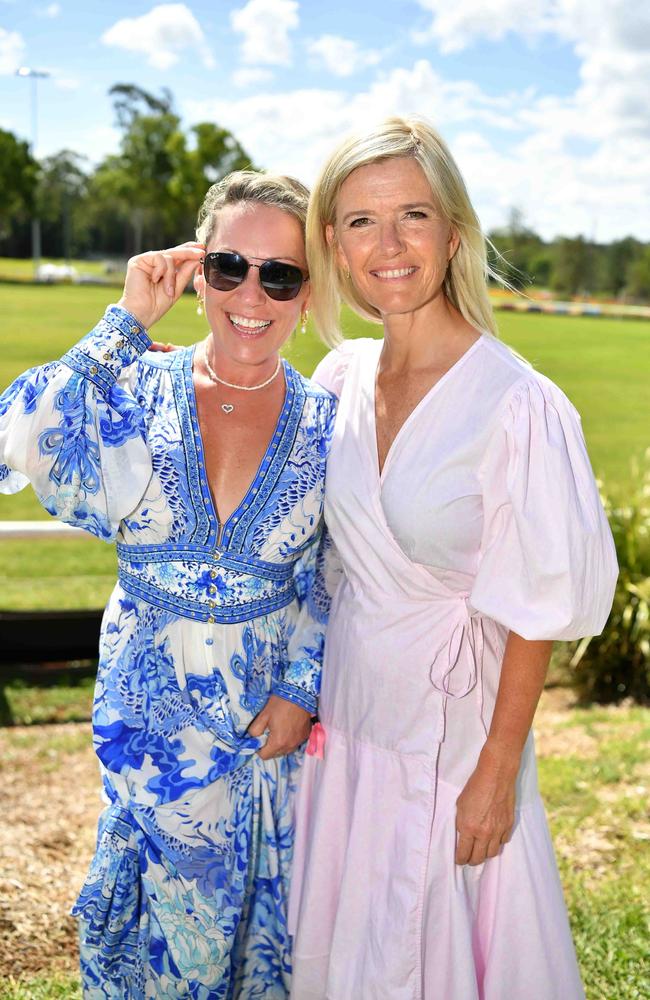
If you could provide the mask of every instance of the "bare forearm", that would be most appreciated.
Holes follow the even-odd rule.
[[[511,631],[506,644],[495,707],[487,741],[483,751],[491,760],[507,769],[511,768],[518,769],[520,757],[533,720],[534,714],[543,688],[552,649],[552,641],[528,641]]]
[[[475,769],[457,800],[456,828],[458,833],[455,863],[475,865],[497,855],[510,836],[513,827],[515,811],[515,782],[523,749],[543,686],[552,647],[552,642],[525,640],[511,631],[506,644],[495,708],[489,732]]]

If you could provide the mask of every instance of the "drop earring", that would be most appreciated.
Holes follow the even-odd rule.
[[[203,315],[204,311],[204,304],[203,300],[197,291],[197,307],[196,312],[199,317]]]
[[[307,330],[307,326],[308,312],[306,309],[302,314],[301,318],[300,333],[305,334]]]

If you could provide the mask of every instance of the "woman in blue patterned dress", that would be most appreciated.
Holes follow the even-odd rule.
[[[80,918],[83,995],[92,1000],[286,998],[291,964],[285,905],[293,832],[292,801],[299,753],[316,706],[327,597],[316,584],[325,463],[333,421],[333,399],[279,358],[279,350],[306,311],[309,291],[304,244],[307,191],[292,179],[240,172],[212,187],[199,217],[198,242],[130,260],[123,297],[64,358],[24,373],[0,398],[0,491],[15,492],[30,482],[49,513],[105,539],[117,539],[119,578],[104,615],[93,720],[107,806],[100,819],[96,856],[73,912]],[[151,353],[146,330],[172,306],[193,274],[211,328],[205,343],[169,354]]]

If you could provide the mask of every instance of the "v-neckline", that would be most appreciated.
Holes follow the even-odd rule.
[[[419,413],[435,395],[438,391],[475,351],[486,335],[482,333],[470,346],[430,388],[411,411],[398,430],[386,454],[383,465],[380,469],[376,411],[376,383],[383,344],[383,340],[378,341],[380,348],[374,364],[368,368],[370,379],[367,387],[370,391],[371,433],[373,445],[374,474],[380,490],[383,485],[394,454],[402,437]]]
[[[251,507],[276,454],[292,409],[295,392],[293,370],[286,360],[282,358],[282,370],[285,382],[285,393],[282,406],[272,434],[254,476],[238,504],[224,521],[220,520],[218,503],[208,479],[205,452],[198,413],[198,406],[193,373],[196,344],[188,352],[189,377],[188,379],[190,408],[193,412],[194,441],[198,462],[206,487],[202,494],[209,516],[215,525],[216,547],[221,550],[227,548],[231,535],[239,520]]]

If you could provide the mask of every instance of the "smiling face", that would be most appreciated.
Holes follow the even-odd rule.
[[[261,286],[258,267],[250,267],[243,282],[231,291],[219,291],[207,285],[202,274],[195,279],[195,288],[204,297],[206,314],[213,334],[215,364],[262,365],[271,359],[274,363],[278,351],[293,331],[307,305],[310,284],[304,283],[297,297],[288,301],[278,301],[269,297]],[[251,202],[225,206],[219,213],[216,229],[206,249],[206,253],[222,251],[236,252],[252,263],[260,264],[269,258],[298,266],[306,275],[307,269],[304,240],[300,223],[293,215],[277,207]]]
[[[416,160],[410,157],[396,157],[356,168],[344,181],[338,195],[335,226],[327,228],[327,239],[335,244],[340,267],[350,272],[351,279],[362,298],[376,308],[382,317],[413,312],[439,300],[443,294],[443,284],[449,261],[458,247],[459,239],[456,230],[441,214],[424,173]]]

